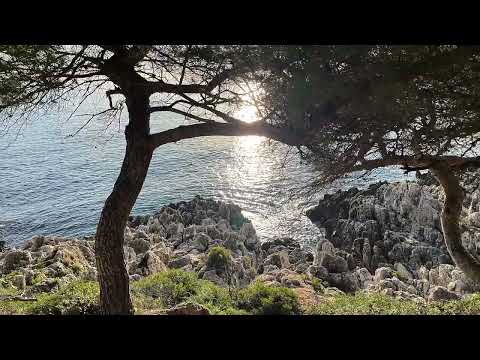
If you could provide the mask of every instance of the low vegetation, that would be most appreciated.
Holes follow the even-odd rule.
[[[212,315],[292,315],[301,314],[299,300],[294,290],[285,287],[269,286],[261,282],[255,282],[243,289],[230,289],[218,286],[209,281],[199,279],[195,273],[176,269],[171,269],[144,278],[132,283],[132,297],[137,315],[162,311],[182,303],[189,302],[204,305]],[[430,303],[418,303],[411,300],[398,299],[382,294],[360,292],[354,295],[342,294],[322,297],[322,302],[316,305],[305,313],[309,315],[473,315],[480,315],[480,294],[471,295],[461,300]],[[99,288],[97,282],[85,281],[74,281],[62,286],[55,292],[39,294],[34,301],[5,300],[9,297],[20,295],[20,291],[3,279],[0,285],[0,314],[86,315],[99,313]]]
[[[226,269],[231,262],[232,256],[230,250],[222,246],[214,246],[209,251],[207,259],[207,263],[206,263],[209,268],[219,268]]]
[[[313,307],[308,313],[311,315],[476,315],[480,314],[480,294],[472,295],[461,300],[440,302],[433,302],[426,304],[403,299],[397,299],[387,295],[375,293],[363,293],[361,292],[354,295],[337,295],[327,298],[320,304]]]

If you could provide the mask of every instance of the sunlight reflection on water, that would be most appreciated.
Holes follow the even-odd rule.
[[[9,146],[0,150],[0,236],[12,243],[19,243],[36,234],[55,234],[73,236],[93,234],[103,203],[111,190],[121,166],[125,144],[123,134],[124,119],[120,125],[116,124],[106,130],[103,122],[94,123],[75,137],[67,137],[82,125],[82,118],[73,118],[66,124],[67,116],[63,113],[42,116],[26,128]],[[183,200],[190,200],[196,195],[234,202],[243,208],[245,216],[251,219],[262,240],[279,236],[290,236],[306,244],[313,243],[320,232],[304,215],[304,207],[315,204],[321,193],[310,201],[288,199],[296,185],[307,183],[311,173],[311,167],[300,162],[294,153],[286,160],[287,146],[272,147],[266,138],[255,136],[240,137],[212,137],[186,140],[175,144],[168,144],[156,150],[146,181],[133,211],[134,214],[146,214],[154,212],[164,205]],[[186,123],[182,117],[169,114],[152,116],[152,133]],[[383,170],[356,185],[362,186],[373,181],[404,178],[400,171]],[[253,118],[251,110],[244,110],[244,120]],[[2,145],[13,138],[2,138]]]

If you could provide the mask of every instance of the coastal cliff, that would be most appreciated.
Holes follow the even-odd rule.
[[[281,294],[271,295],[272,299],[295,298],[295,302],[286,313],[308,313],[333,297],[351,294],[377,294],[425,306],[436,301],[469,299],[480,288],[468,280],[461,271],[455,268],[444,246],[439,220],[442,197],[440,189],[434,185],[424,185],[415,182],[377,183],[364,190],[352,189],[325,196],[316,207],[307,211],[307,216],[319,226],[325,229],[325,237],[315,239],[317,246],[315,251],[304,248],[288,236],[261,243],[253,224],[245,218],[237,205],[196,197],[192,200],[164,206],[154,215],[130,217],[125,233],[125,259],[134,292],[159,274],[191,274],[199,281],[231,294],[232,289],[244,289],[244,293],[266,294],[267,289],[283,289]],[[77,239],[49,236],[35,236],[24,244],[21,249],[4,249],[0,254],[0,286],[6,289],[3,301],[34,301],[46,293],[54,294],[70,283],[81,281],[94,283],[96,276],[93,236]],[[468,195],[462,223],[464,234],[464,244],[471,253],[477,255],[480,247],[480,212],[479,193],[475,191]],[[209,303],[169,303],[164,300],[158,313],[179,314],[183,313],[198,314],[215,313],[218,309]],[[260,311],[236,298],[235,302],[238,311],[253,313]]]

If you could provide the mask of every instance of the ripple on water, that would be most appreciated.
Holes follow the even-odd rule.
[[[97,131],[103,128],[103,124],[93,124],[91,129],[72,138],[65,138],[66,134],[72,133],[82,124],[78,121],[66,124],[52,116],[34,122],[25,130],[22,136],[5,149],[0,150],[0,218],[0,236],[10,243],[19,243],[36,234],[55,234],[71,236],[88,235],[94,232],[104,201],[112,189],[123,159],[124,139],[121,131]],[[285,156],[273,153],[263,137],[250,136],[241,138],[212,137],[186,140],[179,143],[162,146],[154,154],[146,181],[133,210],[135,214],[153,213],[163,205],[184,200],[191,200],[195,195],[233,202],[241,206],[245,215],[253,221],[259,235],[263,239],[279,236],[292,236],[307,245],[321,233],[304,215],[304,208],[315,203],[320,195],[304,204],[288,199],[292,188],[305,182],[311,172],[309,166],[300,164],[298,160],[284,161]],[[173,116],[163,118],[162,123],[153,122],[152,131],[176,126],[184,121],[180,118]],[[398,171],[387,170],[372,177],[371,181],[402,178]],[[286,147],[280,147],[280,154],[286,154]]]

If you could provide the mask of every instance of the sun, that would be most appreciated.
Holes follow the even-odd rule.
[[[238,110],[235,114],[235,117],[244,122],[249,123],[256,121],[259,119],[258,113],[256,107],[252,105],[244,105],[243,107]]]

